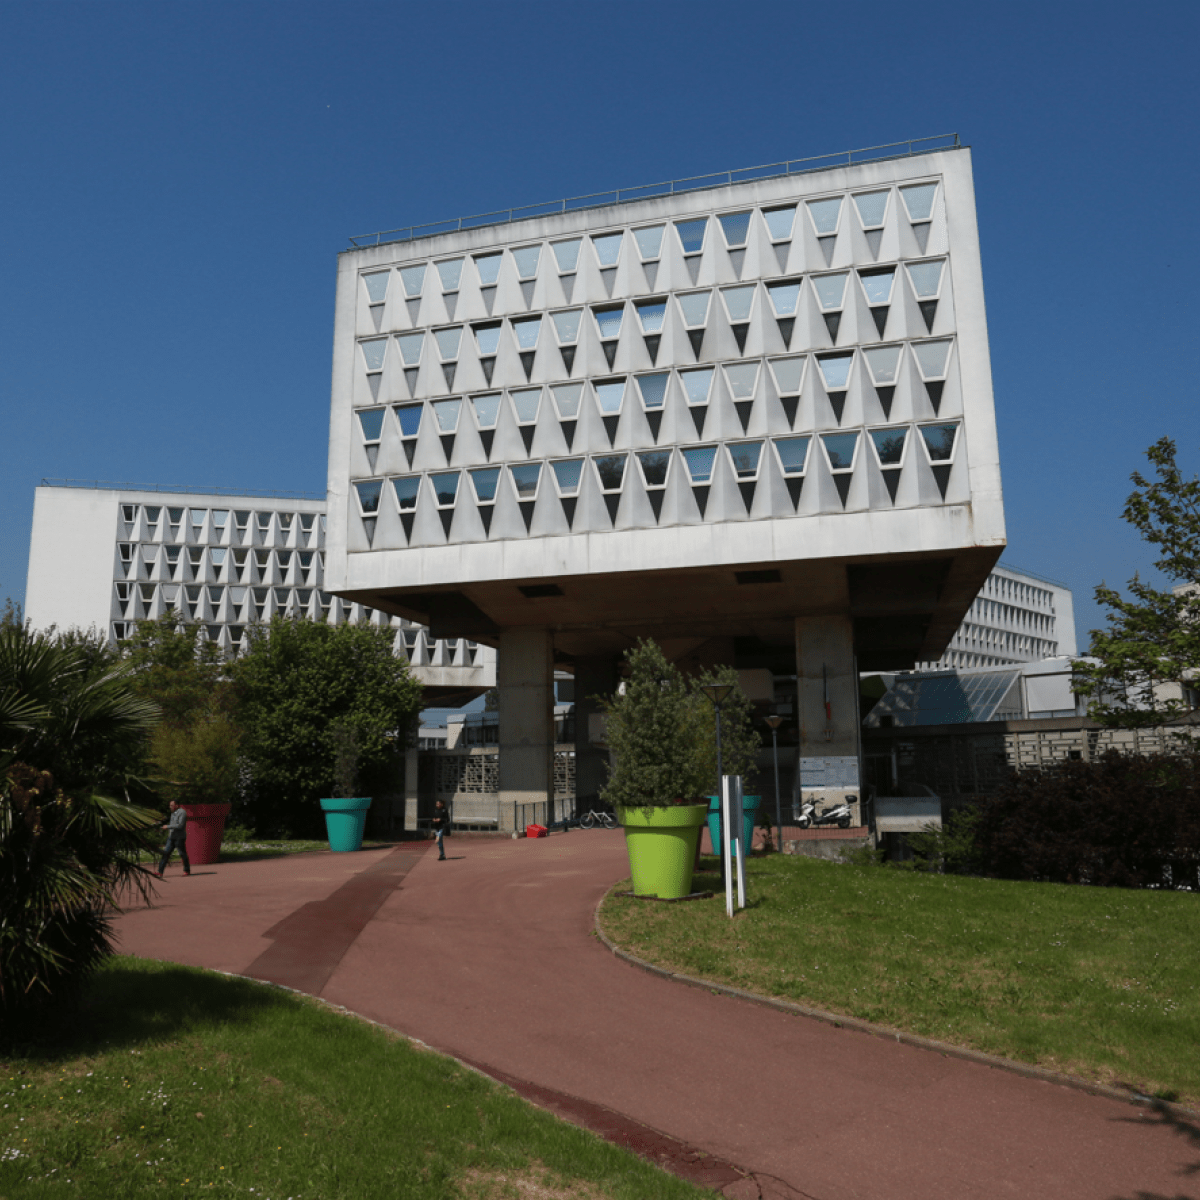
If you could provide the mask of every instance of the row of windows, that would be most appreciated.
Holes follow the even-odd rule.
[[[1027,606],[1038,605],[1054,609],[1054,593],[1050,590],[997,574],[990,574],[981,590],[986,594],[995,595]]]
[[[233,525],[239,532],[248,530],[253,518],[256,528],[262,533],[270,532],[274,518],[278,530],[289,532],[298,518],[298,528],[307,534],[313,531],[319,515],[321,531],[325,531],[326,519],[324,514],[263,511],[213,509],[126,504],[121,505],[122,520],[127,525],[135,523],[143,511],[148,525],[153,527],[159,525],[165,507],[168,525],[173,528],[181,527],[186,521],[194,529],[202,529],[207,521],[210,529],[223,532],[229,525],[229,518],[233,515]]]
[[[798,314],[803,288],[809,287],[821,313],[842,312],[847,301],[847,285],[852,273],[858,280],[864,300],[872,309],[891,305],[898,267],[889,266],[849,272],[845,271],[716,289],[731,325],[749,322],[756,294],[763,288],[775,319],[793,318]],[[452,363],[460,357],[464,329],[470,329],[480,359],[497,356],[506,320],[519,353],[537,350],[544,318],[541,314],[438,327],[429,332],[441,363]],[[618,340],[624,327],[627,307],[632,306],[641,333],[646,336],[662,334],[672,296],[660,296],[637,300],[589,306],[595,331],[602,343]],[[382,371],[387,345],[394,340],[404,367],[419,367],[427,336],[423,329],[360,341],[366,371]],[[912,296],[919,303],[933,303],[940,297],[946,259],[940,258],[905,264]],[[678,315],[686,329],[703,329],[709,318],[713,289],[674,294]],[[547,313],[558,346],[574,346],[579,342],[585,309],[580,306]]]
[[[619,453],[551,460],[545,473],[541,462],[467,469],[477,503],[487,506],[496,502],[502,474],[506,469],[515,493],[520,501],[536,500],[543,477],[550,477],[560,498],[578,496],[588,462],[602,493],[621,492],[630,455]],[[803,477],[808,467],[810,443],[815,440],[820,444],[829,470],[835,474],[853,472],[863,440],[871,446],[880,468],[902,469],[910,439],[907,426],[869,430],[865,440],[855,431],[769,439],[779,468],[785,477]],[[664,489],[677,453],[692,485],[709,485],[723,449],[736,479],[747,482],[758,479],[768,439],[682,448],[637,451],[632,454],[647,490]],[[957,422],[918,426],[919,440],[931,465],[946,465],[953,461],[958,429]],[[454,507],[459,494],[462,471],[431,472],[428,476],[438,508]],[[400,512],[415,510],[423,475],[390,478]],[[363,516],[378,513],[385,481],[374,480],[355,483]]]
[[[746,248],[754,221],[759,220],[770,243],[786,243],[793,237],[798,204],[792,203],[761,209],[743,209],[718,215],[682,218],[669,223],[685,257],[704,253],[711,227],[716,226],[728,251]],[[843,195],[808,200],[803,205],[817,238],[837,237],[845,209],[852,208],[864,233],[883,230],[894,201],[891,187],[852,194],[852,205],[847,206]],[[575,274],[586,241],[601,271],[618,266],[627,233],[621,230],[550,242],[550,249],[559,274]],[[496,287],[505,255],[509,255],[519,281],[535,279],[543,256],[543,244],[537,243],[506,250],[489,250],[470,257],[480,287]],[[916,226],[930,223],[938,184],[932,181],[898,188],[908,221]],[[628,231],[641,263],[660,260],[668,223],[657,223]],[[467,258],[462,256],[433,263],[443,293],[458,292]],[[428,273],[428,263],[397,268],[405,298],[421,297]],[[392,270],[364,273],[363,282],[371,305],[385,302]]]
[[[544,394],[547,389],[559,421],[578,420],[585,395],[589,392],[601,417],[620,415],[627,394],[632,392],[646,413],[664,409],[673,376],[689,406],[701,406],[709,404],[718,370],[734,403],[753,400],[758,390],[763,360],[754,359],[694,368],[658,371],[600,379],[491,391],[469,396],[466,404],[480,432],[497,428],[505,390],[517,425],[534,425],[539,419]],[[875,388],[894,387],[900,376],[907,347],[925,383],[945,381],[953,339],[938,340],[778,358],[765,360],[779,396],[799,395],[803,388],[810,357],[815,360],[821,383],[827,392],[845,392],[849,387],[854,360],[860,355]],[[464,404],[462,397],[450,397],[429,402],[439,435],[456,434]],[[419,401],[392,406],[402,438],[417,438],[427,404]],[[360,434],[368,445],[382,439],[388,408],[381,406],[358,410]]]
[[[213,546],[160,546],[153,544],[140,544],[140,556],[143,562],[152,563],[158,561],[161,548],[163,561],[170,565],[187,560],[194,567],[201,565],[206,553],[212,565],[223,566],[230,557],[236,567],[243,567],[253,555],[253,561],[261,571],[269,568],[273,556],[280,569],[286,571],[294,559],[301,569],[307,570],[316,562],[318,567],[323,566],[323,553],[315,550],[302,551],[259,549],[254,550]],[[135,543],[118,543],[118,559],[122,562],[132,562],[139,554],[139,545]],[[186,559],[183,554],[186,548]]]
[[[1044,630],[1052,629],[1054,625],[1054,616],[1041,613],[1037,613],[1021,607],[1001,602],[977,598],[973,603],[969,614],[979,620],[991,623],[1006,623],[1012,625],[1024,625]]]

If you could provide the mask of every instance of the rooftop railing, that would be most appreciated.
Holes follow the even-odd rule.
[[[349,238],[352,247],[357,248],[512,222],[523,219],[569,212],[750,181],[838,168],[870,161],[880,161],[960,148],[959,134],[952,133],[795,160],[791,160],[645,185],[613,190],[419,225],[392,229]]]
[[[192,485],[125,482],[55,478],[42,478],[39,486],[121,491],[156,492],[174,494],[189,494],[219,496],[236,496],[270,498],[292,500],[326,500],[326,494],[276,490],[269,490]]]

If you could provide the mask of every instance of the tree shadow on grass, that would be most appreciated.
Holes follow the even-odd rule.
[[[1152,1102],[1157,1119],[1151,1122],[1144,1116],[1119,1118],[1124,1122],[1136,1124],[1142,1127],[1151,1128],[1166,1126],[1179,1137],[1183,1138],[1189,1150],[1193,1152],[1193,1160],[1180,1166],[1177,1172],[1182,1177],[1194,1177],[1200,1175],[1200,1124],[1196,1120],[1187,1118],[1170,1109],[1164,1104]],[[1127,1196],[1114,1196],[1110,1200],[1195,1200],[1195,1193],[1178,1192],[1171,1196],[1163,1193],[1140,1190]]]
[[[154,961],[114,957],[89,979],[76,1000],[45,1009],[38,1024],[7,1049],[14,1057],[44,1063],[159,1042],[166,1042],[233,1023],[244,1023],[271,1008],[296,1003],[288,994],[261,984],[187,967]]]

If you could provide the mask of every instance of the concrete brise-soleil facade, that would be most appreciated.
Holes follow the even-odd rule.
[[[575,673],[578,794],[593,796],[603,777],[603,751],[589,741],[591,697],[614,690],[623,651],[650,635],[685,669],[720,663],[795,677],[802,786],[831,798],[859,790],[858,672],[905,669],[940,658],[1004,547],[1004,523],[970,153],[958,148],[673,194],[352,249],[340,255],[333,354],[326,587],[350,600],[499,648],[501,801],[531,802],[552,794],[553,668]]]
[[[463,639],[434,640],[420,626],[325,591],[325,500],[311,497],[198,493],[138,488],[42,485],[35,492],[25,611],[34,628],[96,628],[115,641],[129,636],[139,620],[157,617],[171,608],[204,627],[207,638],[230,654],[240,650],[248,626],[280,614],[301,614],[335,623],[361,621],[396,626],[395,651],[406,657],[425,689],[427,704],[466,702],[495,684],[495,650]]]

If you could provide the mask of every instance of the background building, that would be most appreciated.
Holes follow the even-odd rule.
[[[138,620],[156,617],[171,608],[203,626],[209,639],[230,654],[241,648],[247,626],[286,612],[334,622],[366,620],[396,628],[396,652],[405,655],[426,690],[426,704],[458,705],[471,699],[495,683],[495,651],[465,639],[432,639],[420,625],[335,596],[324,588],[326,520],[324,499],[291,494],[203,493],[124,486],[78,486],[47,481],[36,489],[26,595],[26,615],[36,628],[96,628],[115,641],[129,636]]]
[[[589,697],[614,689],[621,654],[640,637],[653,636],[685,668],[721,663],[795,678],[801,784],[834,796],[859,789],[858,674],[939,660],[1004,546],[1004,526],[970,155],[953,140],[945,148],[815,171],[781,167],[761,178],[635,191],[635,198],[568,212],[564,203],[469,229],[465,221],[385,234],[342,254],[339,264],[331,410],[327,587],[353,601],[430,626],[435,636],[469,638],[499,647],[499,798],[513,805],[553,795],[553,668],[575,673],[578,791],[587,798],[602,780],[602,754],[590,743]]]

